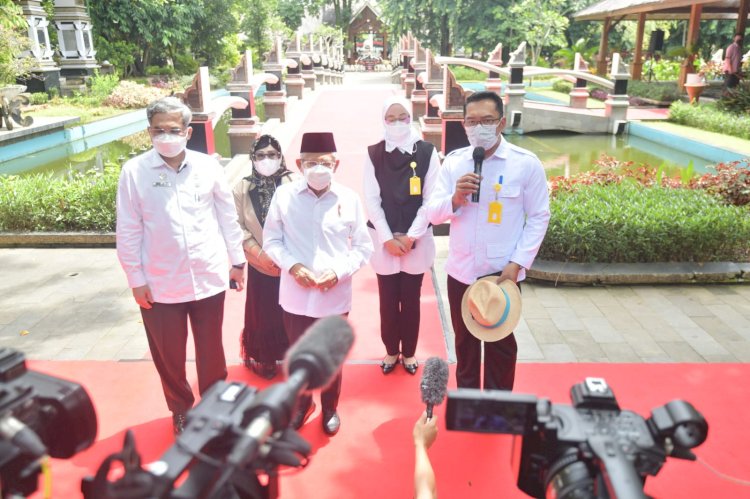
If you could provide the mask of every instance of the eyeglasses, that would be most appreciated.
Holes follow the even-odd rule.
[[[187,133],[187,129],[175,128],[167,129],[148,127],[152,134],[157,135],[161,135],[163,134],[175,136],[183,136]]]
[[[318,165],[321,165],[327,168],[332,169],[336,166],[334,162],[322,161],[308,160],[306,161],[302,161],[300,165],[304,168],[310,168],[314,167]]]
[[[407,116],[397,117],[399,118],[390,117],[386,117],[385,119],[385,123],[388,124],[400,123],[407,124],[411,122],[410,118],[407,114]]]
[[[255,153],[253,156],[254,159],[260,161],[266,159],[277,160],[281,158],[281,154],[274,152],[265,153],[259,152],[261,153]]]
[[[500,122],[501,118],[485,118],[480,120],[470,119],[465,119],[463,122],[466,127],[471,127],[476,126],[480,124],[486,126],[492,126],[496,125]]]

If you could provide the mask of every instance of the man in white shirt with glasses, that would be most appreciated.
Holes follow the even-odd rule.
[[[189,319],[194,339],[199,390],[202,395],[215,382],[226,378],[227,372],[222,340],[222,330],[225,292],[231,280],[238,290],[243,289],[245,257],[242,248],[243,234],[239,225],[232,195],[220,164],[210,156],[185,149],[191,134],[191,110],[177,98],[167,97],[151,103],[147,108],[148,130],[154,148],[130,160],[122,167],[117,194],[117,254],[142,315],[151,353],[161,380],[168,407],[172,413],[174,433],[182,433],[186,420],[186,413],[193,407],[194,395],[185,374],[186,350]]]
[[[366,226],[366,219],[359,197],[353,190],[334,181],[333,176],[339,164],[333,133],[305,133],[302,138],[300,159],[296,161],[305,178],[278,187],[270,205],[263,232],[264,250],[281,269],[279,296],[285,330],[291,346],[319,318],[335,315],[348,315],[352,301],[352,275],[367,263],[374,248]],[[339,431],[341,422],[337,410],[343,375],[339,374],[321,394],[323,431],[332,436]],[[314,410],[311,395],[301,397],[290,425],[299,429]]]
[[[445,159],[435,187],[425,206],[430,223],[438,224],[450,221],[449,251],[445,266],[448,277],[447,287],[457,358],[457,387],[462,388],[480,388],[482,348],[484,344],[484,388],[512,390],[518,347],[513,334],[497,342],[482,342],[468,331],[462,317],[461,302],[466,289],[479,278],[494,274],[517,283],[525,279],[525,270],[531,266],[545,235],[550,217],[548,189],[543,165],[533,153],[508,143],[501,134],[506,125],[502,99],[494,92],[479,92],[467,97],[464,108],[464,126],[471,146],[452,151]],[[481,176],[474,173],[473,152],[478,146],[485,150]],[[479,202],[471,202],[471,195],[479,191]]]

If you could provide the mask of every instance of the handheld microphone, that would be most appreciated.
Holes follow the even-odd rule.
[[[420,385],[422,400],[427,405],[427,419],[432,419],[433,407],[442,403],[446,395],[449,373],[448,365],[446,361],[437,357],[430,357],[426,362],[423,371],[422,379]]]
[[[476,147],[473,151],[472,155],[474,163],[474,173],[481,176],[482,166],[485,154],[485,149],[482,147]],[[480,191],[478,185],[477,191],[471,194],[471,201],[475,203],[479,202]]]

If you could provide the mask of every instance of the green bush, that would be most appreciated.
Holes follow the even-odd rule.
[[[681,62],[678,60],[669,60],[662,58],[657,61],[650,59],[644,61],[642,69],[644,77],[649,77],[659,81],[675,81],[679,76]]]
[[[144,75],[149,76],[162,75],[171,76],[175,75],[175,68],[168,66],[147,66],[144,70]]]
[[[572,91],[573,87],[573,83],[566,80],[560,79],[556,79],[552,85],[552,90],[563,93],[568,94]]]
[[[680,99],[680,93],[676,82],[658,82],[654,81],[650,82],[634,80],[631,80],[628,84],[627,92],[629,96],[655,100],[663,102],[672,102]]]
[[[31,105],[38,105],[47,103],[49,100],[49,94],[42,92],[36,92],[38,93],[33,93],[29,95],[29,101]]]
[[[750,113],[750,81],[743,81],[735,88],[726,90],[718,102],[718,108],[729,113],[740,114],[745,114]]]
[[[750,116],[737,114],[721,111],[714,106],[709,104],[697,106],[678,101],[674,101],[670,107],[669,121],[680,124],[750,140]]]
[[[560,261],[629,263],[644,262],[667,262],[746,261],[750,260],[748,252],[750,237],[750,212],[747,208],[723,204],[720,199],[703,191],[686,189],[648,188],[629,182],[619,184],[582,186],[574,191],[560,192],[550,201],[551,215],[549,228],[539,253],[539,258]]]
[[[182,75],[193,75],[198,72],[199,66],[199,62],[194,59],[192,55],[188,54],[177,54],[174,59],[174,69],[177,74]]]
[[[67,177],[56,177],[49,173],[20,176],[0,176],[0,231],[113,231],[115,227],[115,201],[119,170],[118,166],[106,166],[103,173],[95,170],[84,173],[74,173]]]
[[[454,75],[457,81],[486,81],[488,77],[487,73],[471,68],[464,66],[449,66]]]

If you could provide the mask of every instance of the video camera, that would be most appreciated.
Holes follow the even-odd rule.
[[[68,458],[91,446],[96,438],[97,422],[93,405],[86,391],[81,385],[27,369],[23,353],[7,348],[0,348],[0,479],[2,486],[2,497],[26,496],[36,491],[39,475],[47,455],[56,458]]]
[[[126,434],[123,450],[106,458],[95,476],[84,479],[82,490],[86,499],[154,498],[179,498],[264,499],[278,496],[277,468],[280,464],[297,467],[306,465],[310,447],[289,425],[299,394],[306,390],[321,388],[328,384],[341,367],[354,339],[352,328],[344,318],[336,316],[318,320],[288,351],[285,363],[288,379],[260,390],[238,382],[217,382],[202,397],[200,403],[188,413],[186,426],[173,445],[147,470],[143,468],[131,432]],[[125,474],[115,482],[108,480],[112,464],[118,461],[122,463]]]
[[[695,461],[695,455],[689,450],[703,443],[707,437],[708,425],[702,415],[688,402],[676,400],[654,409],[647,420],[630,410],[621,410],[612,391],[603,378],[588,378],[570,389],[573,405],[552,404],[548,399],[502,391],[483,391],[472,389],[459,389],[448,393],[446,423],[449,430],[519,435],[513,442],[513,465],[518,471],[518,488],[530,496],[539,498],[552,497],[560,499],[608,498],[628,499],[646,497],[643,488],[647,475],[657,475],[668,456]]]

